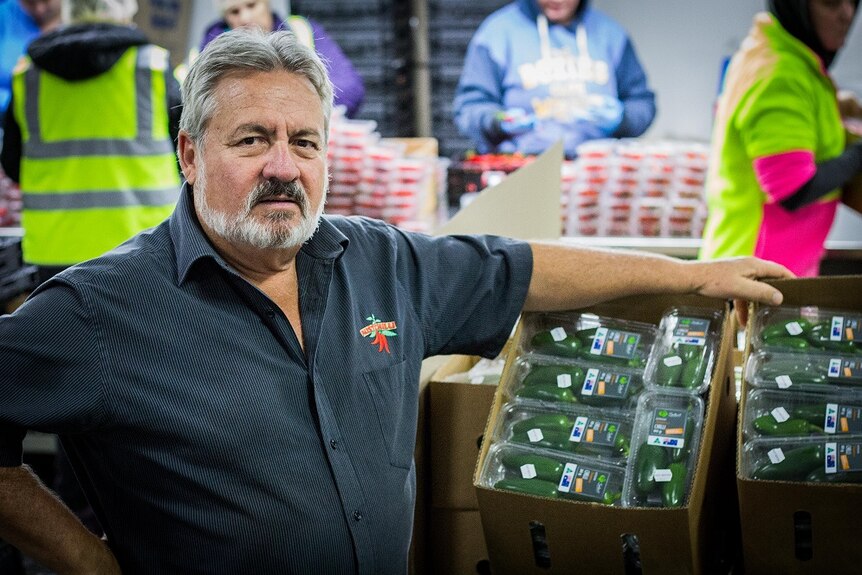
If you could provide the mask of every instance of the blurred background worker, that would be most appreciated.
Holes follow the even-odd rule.
[[[842,94],[840,101],[828,69],[847,36],[858,7],[858,0],[769,0],[768,12],[755,15],[753,27],[730,63],[716,115],[707,185],[708,215],[701,258],[711,258],[751,254],[783,264],[798,275],[817,276],[826,238],[834,219],[843,186],[862,170],[862,143],[849,144],[844,123],[860,113],[859,101],[851,94]]]
[[[627,33],[618,23],[589,6],[588,0],[517,0],[490,15],[481,25],[470,42],[454,101],[455,120],[461,133],[474,140],[478,152],[518,152],[537,155],[561,138],[567,157],[575,157],[577,145],[589,140],[610,137],[636,137],[644,133],[656,116],[655,98]]]
[[[146,36],[130,24],[138,6],[135,0],[68,0],[71,24],[35,39],[14,73],[12,97],[7,116],[1,162],[9,177],[20,184],[23,198],[22,225],[24,232],[22,247],[25,262],[39,266],[43,279],[68,266],[104,253],[143,229],[156,225],[171,213],[179,193],[180,179],[173,144],[181,111],[179,89],[168,64],[168,52],[148,43]]]
[[[352,118],[360,108],[365,95],[364,81],[335,40],[331,38],[319,23],[301,16],[290,14],[284,20],[271,9],[269,0],[215,0],[216,6],[224,18],[208,26],[200,45],[201,52],[209,42],[224,32],[233,28],[255,26],[265,31],[273,31],[289,28],[304,45],[314,48],[328,66],[329,75],[334,86],[334,104],[345,106],[347,116]]]
[[[11,86],[12,72],[19,58],[23,55],[28,44],[41,33],[48,32],[59,26],[61,15],[61,0],[0,0],[0,129],[11,95]]]

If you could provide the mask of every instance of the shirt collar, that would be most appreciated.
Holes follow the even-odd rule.
[[[193,205],[191,186],[185,181],[176,207],[170,218],[170,232],[175,251],[178,283],[183,283],[196,263],[202,260],[212,260],[225,269],[237,273],[222,257],[210,243],[198,221]],[[349,243],[348,238],[329,221],[329,217],[325,216],[320,219],[320,225],[312,237],[301,248],[300,253],[318,259],[336,259],[346,250]]]

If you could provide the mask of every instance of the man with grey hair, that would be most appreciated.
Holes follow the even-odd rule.
[[[413,519],[418,374],[424,356],[454,353],[497,355],[521,310],[577,308],[624,295],[661,292],[689,293],[780,303],[781,293],[756,278],[788,276],[782,267],[753,259],[691,263],[647,254],[600,251],[486,236],[433,237],[405,232],[375,220],[320,215],[326,194],[326,145],[332,91],[321,60],[287,33],[262,34],[236,30],[218,37],[201,55],[186,78],[178,157],[188,182],[170,219],[98,259],[67,269],[39,288],[14,314],[0,319],[0,362],[10,374],[0,385],[0,535],[57,571],[139,574],[166,573],[405,573]],[[21,438],[27,428],[59,432],[107,535],[105,542],[84,531],[21,464]]]

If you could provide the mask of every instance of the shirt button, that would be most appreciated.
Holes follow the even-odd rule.
[[[337,440],[333,439],[331,439],[329,443],[330,443],[330,445],[333,450],[337,450],[339,448],[339,444]]]
[[[353,517],[356,522],[361,521],[363,517],[361,512],[357,510],[353,512]]]

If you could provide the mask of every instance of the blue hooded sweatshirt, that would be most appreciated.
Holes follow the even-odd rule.
[[[583,142],[608,135],[588,120],[589,110],[610,99],[618,99],[623,105],[623,120],[610,136],[616,137],[637,137],[644,133],[655,117],[655,98],[627,33],[619,24],[601,12],[590,7],[587,0],[581,0],[572,23],[566,26],[548,22],[535,0],[517,0],[492,13],[480,26],[470,42],[453,104],[455,120],[461,133],[472,139],[479,153],[498,152],[538,154],[562,138],[567,157],[575,157],[577,146]],[[502,132],[496,119],[499,112],[514,108],[536,115],[535,130],[513,137]]]

